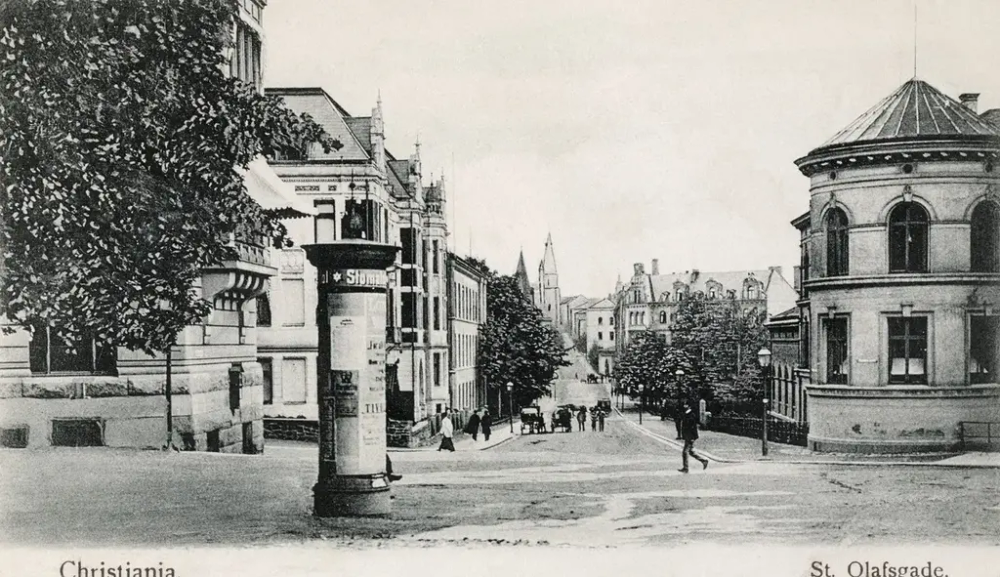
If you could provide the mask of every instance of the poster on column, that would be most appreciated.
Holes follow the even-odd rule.
[[[331,340],[331,385],[334,391],[336,407],[336,460],[338,473],[348,475],[384,472],[385,452],[385,295],[380,293],[334,293],[329,296],[329,305]]]

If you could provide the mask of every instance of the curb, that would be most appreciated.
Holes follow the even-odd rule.
[[[728,464],[745,464],[752,463],[802,465],[832,465],[862,467],[930,467],[976,469],[1000,469],[1000,464],[980,463],[952,463],[937,461],[873,461],[867,462],[859,461],[815,460],[778,460],[765,458],[752,460],[724,459],[703,450],[696,451],[711,461]],[[632,427],[642,434],[679,451],[683,450],[682,444],[652,431],[626,418],[620,410],[615,408],[616,412],[622,417],[626,424]]]

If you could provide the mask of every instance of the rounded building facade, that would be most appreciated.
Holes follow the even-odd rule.
[[[804,239],[809,266],[802,284],[803,327],[807,329],[812,383],[808,388],[809,448],[824,451],[882,453],[955,450],[964,436],[974,436],[975,423],[1000,422],[1000,380],[996,375],[1000,350],[1000,129],[975,111],[975,95],[963,95],[963,103],[951,99],[923,81],[909,81],[830,140],[795,163],[810,180],[810,204]]]

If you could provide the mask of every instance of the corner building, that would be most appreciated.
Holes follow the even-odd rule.
[[[1000,110],[978,115],[976,94],[963,94],[958,102],[922,81],[913,78],[822,145],[795,162],[810,182],[810,211],[792,222],[802,232],[801,322],[805,361],[811,370],[812,383],[808,388],[809,447],[814,450],[877,453],[954,450],[959,444],[961,423],[1000,420],[1000,385],[997,378],[1000,307],[1000,195],[997,160],[1000,149],[1000,129],[990,121]]]

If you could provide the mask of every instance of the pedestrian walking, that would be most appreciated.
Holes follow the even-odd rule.
[[[676,440],[682,440],[683,437],[682,432],[683,428],[682,424],[684,417],[684,411],[685,407],[681,402],[676,405],[674,420],[676,432]]]
[[[480,424],[480,420],[479,411],[477,408],[470,417],[468,423],[464,429],[464,433],[471,434],[473,441],[477,441],[479,430]]]
[[[604,427],[605,423],[606,413],[604,410],[600,410],[598,416],[599,429],[602,433],[604,431]]]
[[[598,413],[602,411],[596,407],[591,410],[590,414],[591,428],[591,432],[595,432],[597,428]]]
[[[488,410],[484,409],[483,415],[480,419],[480,424],[485,441],[489,442],[491,434],[492,419],[490,415]]]
[[[445,409],[443,418],[441,424],[441,429],[442,439],[438,451],[446,449],[454,453],[455,449],[453,439],[453,425],[450,416],[450,409]]]
[[[683,473],[689,473],[688,462],[689,455],[702,463],[703,469],[707,469],[709,460],[696,454],[693,449],[694,441],[699,438],[698,431],[698,419],[696,413],[692,410],[691,406],[687,406],[681,420],[681,431],[684,442],[684,447],[682,453],[682,468],[678,470]]]
[[[580,409],[577,415],[578,425],[578,431],[583,431],[585,428],[586,419],[587,415],[587,410],[585,406],[580,408]]]

